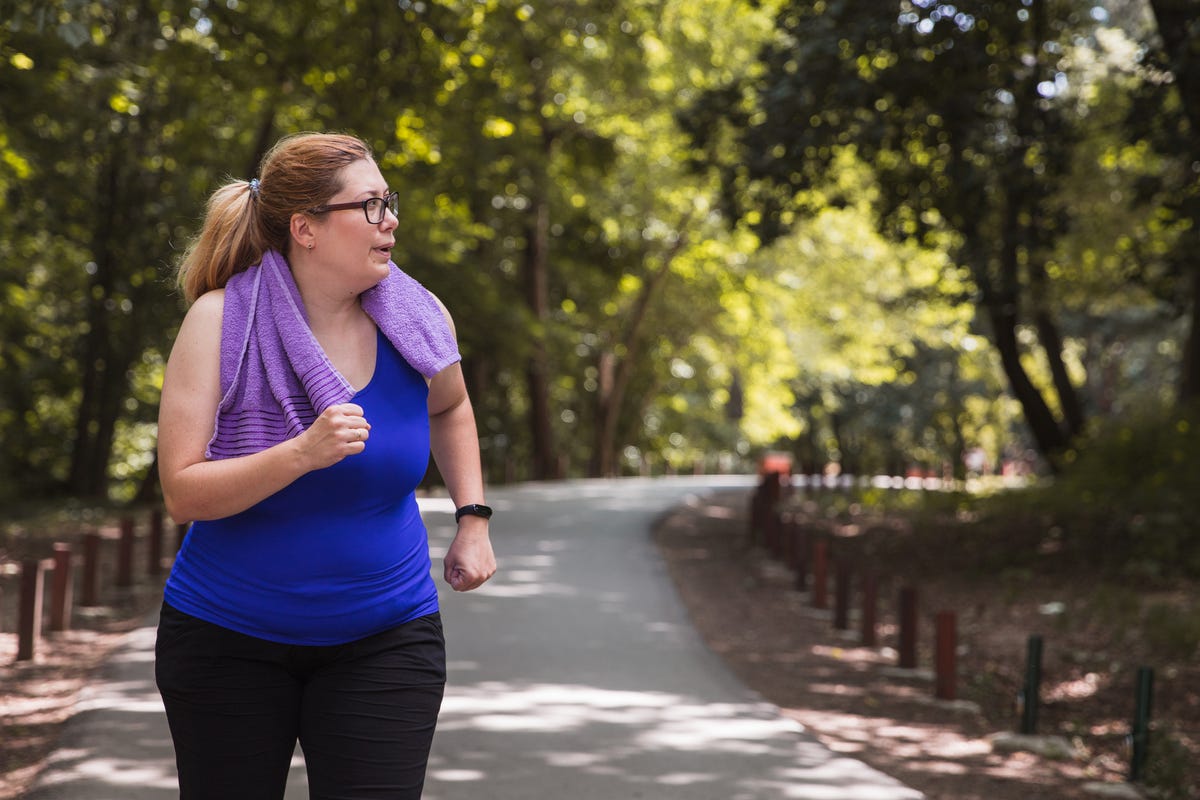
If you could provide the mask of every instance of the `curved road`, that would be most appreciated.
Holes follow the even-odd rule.
[[[656,517],[692,496],[718,488],[752,486],[751,478],[729,476],[530,484],[488,491],[497,512],[491,527],[501,570],[491,583],[470,594],[442,593],[450,678],[429,768],[425,800],[784,800],[916,800],[923,795],[854,760],[830,752],[738,682],[693,630],[648,533]],[[170,743],[152,676],[153,627],[135,630],[98,682],[87,690],[31,800],[164,800],[176,796]],[[440,558],[453,533],[452,508],[445,500],[422,501],[438,575]],[[299,756],[286,800],[308,797]]]

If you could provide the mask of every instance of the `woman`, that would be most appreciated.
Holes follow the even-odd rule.
[[[444,578],[455,591],[474,590],[494,574],[475,423],[462,376],[452,323],[439,301],[389,262],[398,223],[396,201],[366,145],[355,137],[306,133],[281,140],[262,161],[259,180],[231,182],[212,195],[201,232],[180,265],[180,282],[190,303],[165,371],[159,422],[159,467],[166,508],[176,521],[194,521],[166,585],[156,651],[156,674],[174,740],[182,798],[281,798],[296,741],[302,746],[312,798],[419,798],[445,679],[444,645],[425,532],[413,495],[432,453],[458,511],[458,531],[444,559]]]

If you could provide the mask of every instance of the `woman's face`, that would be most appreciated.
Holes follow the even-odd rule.
[[[387,277],[391,252],[395,242],[394,232],[398,224],[397,216],[385,208],[381,222],[371,224],[361,206],[324,212],[313,219],[314,245],[312,253],[327,265],[332,275],[344,276],[347,290],[358,294]],[[384,198],[389,190],[374,160],[364,159],[348,165],[340,174],[341,189],[325,204],[361,203],[371,198]]]

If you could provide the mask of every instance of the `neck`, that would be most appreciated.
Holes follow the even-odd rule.
[[[334,326],[355,320],[364,314],[359,301],[360,294],[327,278],[332,271],[304,249],[289,259],[291,270],[312,328]]]

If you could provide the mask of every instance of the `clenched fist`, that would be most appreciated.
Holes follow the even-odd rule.
[[[310,469],[321,469],[337,463],[348,456],[361,453],[365,448],[371,426],[366,420],[361,407],[351,402],[328,407],[297,440],[300,450]]]

